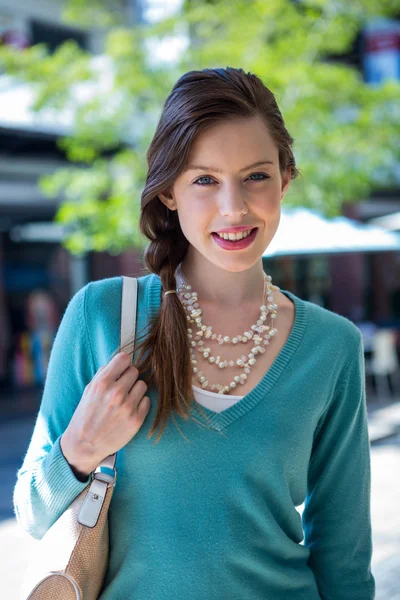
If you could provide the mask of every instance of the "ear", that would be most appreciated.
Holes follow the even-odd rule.
[[[176,203],[171,192],[169,191],[165,193],[159,193],[158,196],[161,202],[171,210],[176,210]]]
[[[291,181],[291,167],[288,167],[286,171],[282,174],[282,179],[281,196],[281,200],[282,200],[288,189]]]

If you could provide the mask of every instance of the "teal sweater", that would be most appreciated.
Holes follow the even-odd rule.
[[[232,406],[218,413],[203,407],[210,424],[208,429],[192,420],[175,416],[184,438],[170,419],[158,445],[146,438],[156,411],[157,388],[148,387],[151,409],[138,433],[117,455],[118,477],[109,513],[110,535],[110,563],[101,600],[371,600],[375,597],[375,581],[371,572],[370,465],[362,338],[358,329],[347,319],[284,290],[280,290],[295,302],[295,320],[290,336],[269,370],[255,388]],[[17,475],[13,504],[18,522],[33,537],[39,539],[87,484],[76,480],[58,444],[81,398],[85,387],[119,345],[122,277],[114,277],[88,283],[72,297],[64,314],[52,348],[41,405],[27,453]],[[153,274],[139,277],[137,336],[146,325],[150,316],[160,311],[161,279]],[[193,403],[190,414],[205,422]],[[295,509],[304,503],[303,515]]]

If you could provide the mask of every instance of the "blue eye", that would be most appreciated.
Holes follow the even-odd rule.
[[[251,177],[253,175],[260,175],[264,178],[262,179],[257,179],[254,181],[262,181],[266,179],[269,179],[270,177],[270,176],[263,173],[253,173],[248,177]]]
[[[208,184],[200,183],[198,182],[202,179],[212,179],[208,176],[203,176],[201,177],[193,183],[200,185],[200,186],[204,186]]]
[[[255,182],[259,181],[263,181],[270,178],[270,176],[263,173],[253,173],[248,177],[252,177],[254,175],[261,175],[262,177],[262,179],[254,179],[251,181],[255,181]],[[208,184],[200,183],[199,184],[200,180],[209,179],[213,179],[209,176],[203,176],[201,177],[192,183],[205,187],[209,185]]]

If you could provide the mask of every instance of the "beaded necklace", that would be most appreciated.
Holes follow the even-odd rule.
[[[279,291],[279,287],[271,284],[271,276],[264,274],[264,285],[260,317],[247,331],[230,339],[231,337],[213,333],[212,326],[203,325],[202,312],[198,300],[198,296],[191,286],[185,283],[179,266],[176,272],[176,277],[178,286],[176,290],[187,315],[188,325],[187,331],[190,344],[192,371],[197,377],[202,389],[204,389],[221,394],[227,394],[239,385],[244,385],[259,355],[264,353],[272,338],[278,331],[274,326],[274,321],[277,316],[278,305],[274,302],[273,290]],[[235,375],[229,385],[224,385],[217,383],[209,385],[209,381],[198,367],[195,350],[200,354],[211,364],[215,364],[219,369],[232,368],[244,370],[240,375]],[[251,340],[254,344],[247,356],[244,354],[235,360],[225,360],[219,355],[215,356],[211,354],[211,349],[205,345],[207,339],[217,340],[219,345],[247,343]],[[264,324],[269,314],[270,316],[269,326]],[[175,289],[168,292],[175,292]]]

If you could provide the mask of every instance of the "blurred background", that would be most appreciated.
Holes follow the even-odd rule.
[[[12,509],[12,489],[29,442],[39,405],[52,341],[70,297],[89,281],[120,275],[140,276],[145,242],[138,229],[140,198],[146,175],[146,153],[165,98],[180,75],[191,69],[232,66],[255,72],[274,93],[294,142],[294,153],[302,175],[292,183],[282,205],[282,217],[277,234],[263,257],[264,268],[278,286],[352,320],[363,334],[372,471],[373,570],[379,600],[400,600],[400,203],[400,7],[397,0],[141,0],[0,0],[0,575],[6,599],[17,599],[19,578],[36,543],[17,527]]]

